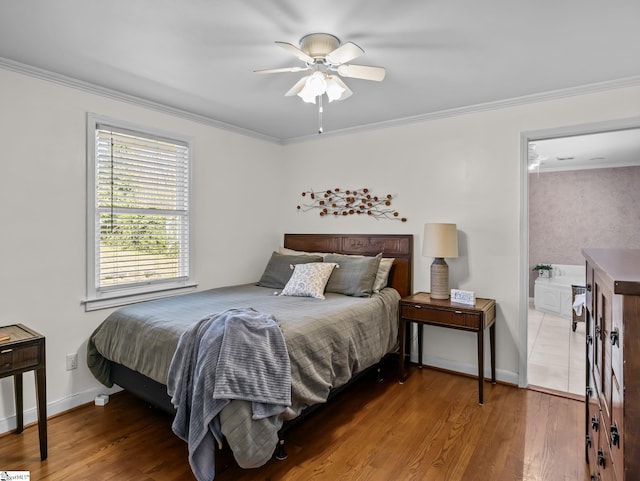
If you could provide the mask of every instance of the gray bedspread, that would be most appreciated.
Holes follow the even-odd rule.
[[[250,308],[273,315],[284,333],[291,364],[291,387],[292,405],[280,415],[256,420],[252,418],[251,402],[232,400],[220,413],[221,430],[241,467],[258,467],[270,459],[278,442],[277,433],[284,420],[296,417],[306,407],[326,401],[331,389],[342,386],[356,373],[378,362],[385,354],[394,350],[397,344],[397,308],[400,295],[393,289],[387,288],[369,298],[360,298],[328,293],[325,300],[299,297],[275,296],[273,290],[252,284],[215,289],[130,305],[115,311],[93,332],[88,344],[88,365],[97,379],[109,387],[112,383],[110,373],[111,362],[119,363],[166,385],[170,362],[182,333],[205,316],[232,308]]]

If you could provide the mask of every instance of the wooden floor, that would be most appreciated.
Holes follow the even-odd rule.
[[[338,480],[405,481],[413,480],[510,481],[583,481],[587,480],[584,447],[584,404],[579,401],[503,385],[485,385],[485,405],[477,404],[477,381],[471,378],[429,369],[412,369],[409,379],[400,386],[393,371],[386,373],[386,380],[377,384],[374,377],[366,377],[331,403],[291,430],[287,438],[288,460],[273,460],[260,468],[245,471],[232,464],[216,476],[216,481],[281,480],[287,481]],[[187,445],[172,434],[170,417],[147,406],[127,393],[112,396],[106,407],[85,406],[49,419],[49,458],[42,463],[39,459],[37,429],[34,424],[19,435],[10,433],[0,437],[0,471],[30,471],[32,480],[152,481],[193,480],[187,459]]]

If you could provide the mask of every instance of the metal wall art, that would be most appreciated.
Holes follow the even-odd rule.
[[[406,223],[407,218],[399,216],[398,212],[391,208],[392,195],[388,194],[383,197],[379,197],[371,193],[369,189],[365,188],[353,190],[343,190],[338,187],[332,190],[318,191],[306,191],[301,194],[304,199],[308,203],[297,206],[297,209],[305,212],[310,210],[317,209],[321,217],[332,216],[364,215],[379,219],[399,220]]]

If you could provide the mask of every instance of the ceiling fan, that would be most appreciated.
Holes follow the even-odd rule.
[[[350,97],[353,93],[340,77],[344,77],[377,81],[382,81],[385,76],[385,69],[381,67],[350,64],[349,62],[363,54],[364,50],[352,42],[341,43],[336,36],[325,33],[312,33],[301,38],[299,47],[287,42],[275,42],[280,46],[304,62],[305,66],[300,66],[260,70],[254,71],[261,74],[312,71],[309,75],[302,77],[284,96],[291,96],[298,95],[304,102],[316,104],[316,97],[322,103],[322,95],[326,94],[330,102],[337,100],[343,100]]]

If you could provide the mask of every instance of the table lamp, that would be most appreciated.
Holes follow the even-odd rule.
[[[456,224],[446,223],[428,223],[424,225],[423,248],[423,256],[434,257],[434,261],[431,265],[431,278],[430,282],[432,299],[448,299],[450,295],[448,283],[448,266],[444,259],[445,257],[453,258],[458,257],[457,229]]]

